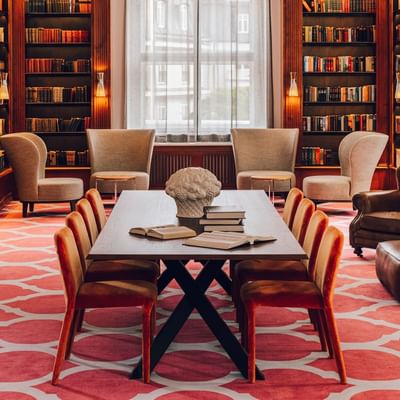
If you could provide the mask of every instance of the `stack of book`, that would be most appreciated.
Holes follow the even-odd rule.
[[[204,208],[204,217],[199,220],[199,224],[203,226],[205,232],[219,231],[244,232],[243,220],[245,217],[245,211],[237,206],[233,206],[227,205],[225,206],[209,206]]]

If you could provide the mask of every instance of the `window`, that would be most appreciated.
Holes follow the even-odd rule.
[[[238,33],[241,34],[248,34],[249,32],[249,15],[247,14],[239,14],[238,17]]]
[[[157,141],[166,141],[170,138],[186,137],[197,141],[222,140],[230,138],[230,129],[234,127],[266,127],[268,119],[268,102],[270,67],[270,52],[268,1],[250,0],[127,0],[127,78],[127,128],[156,128]],[[249,33],[250,23],[253,29]],[[248,33],[245,36],[237,33]]]

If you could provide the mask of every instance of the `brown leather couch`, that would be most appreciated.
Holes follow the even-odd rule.
[[[376,248],[379,242],[400,239],[400,190],[395,190],[391,191],[365,192],[356,194],[352,199],[354,208],[359,211],[351,223],[349,228],[350,232],[350,243],[357,255],[362,256],[362,247],[372,248]],[[400,167],[397,170],[397,180],[398,186],[400,179]]]

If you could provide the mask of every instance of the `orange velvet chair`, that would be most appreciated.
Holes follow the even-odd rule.
[[[100,232],[103,228],[107,220],[106,214],[102,199],[98,190],[94,188],[93,188],[86,191],[85,196],[85,197],[89,202],[92,208],[92,210],[94,214],[97,226],[98,231]]]
[[[282,216],[283,219],[290,229],[292,228],[294,217],[300,202],[303,199],[304,195],[302,191],[300,189],[296,188],[292,188],[289,192],[285,201]]]
[[[83,217],[90,240],[91,245],[93,245],[99,233],[99,228],[98,230],[96,219],[92,207],[90,203],[86,198],[81,198],[76,205],[76,209]]]
[[[305,281],[313,279],[315,263],[317,254],[323,234],[328,226],[329,220],[328,216],[320,210],[316,210],[312,215],[308,225],[303,245],[304,250],[308,256],[308,260],[297,261],[251,260],[242,261],[237,264],[235,269],[233,283],[233,289],[237,314],[237,320],[241,322],[243,314],[243,310],[240,299],[240,289],[242,285],[249,281],[264,280],[272,280]]]
[[[309,199],[303,198],[300,202],[296,211],[293,222],[292,229],[291,229],[293,234],[299,243],[299,244],[303,246],[306,231],[310,220],[312,215],[315,210],[315,204]]]
[[[256,339],[255,330],[255,316],[257,307],[261,306],[278,307],[302,307],[316,311],[324,332],[323,338],[327,343],[329,350],[330,356],[335,358],[341,383],[346,384],[346,372],[333,311],[333,299],[335,279],[343,247],[344,238],[342,233],[337,228],[330,226],[326,230],[322,238],[315,264],[315,272],[313,281],[288,281],[264,280],[249,282],[243,285],[240,292],[241,299],[245,309],[246,323],[242,332],[244,342],[248,349],[248,376],[251,383],[255,382]]]
[[[90,308],[121,307],[141,306],[143,317],[142,352],[143,360],[143,379],[146,384],[150,381],[150,348],[152,337],[152,328],[151,317],[157,298],[157,287],[152,283],[140,280],[124,281],[105,281],[85,282],[78,250],[73,233],[70,228],[64,227],[55,233],[54,238],[64,284],[66,303],[66,310],[60,336],[58,348],[53,370],[52,384],[56,384],[60,374],[63,361],[69,357],[81,309]]]

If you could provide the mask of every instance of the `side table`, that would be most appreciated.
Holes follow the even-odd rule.
[[[266,175],[255,175],[250,177],[251,183],[251,189],[255,189],[256,186],[258,182],[265,182],[268,186],[268,195],[270,199],[271,197],[271,190],[272,192],[272,202],[274,205],[275,186],[275,182],[280,181],[289,181],[289,190],[291,187],[291,175],[287,174],[275,175],[268,175],[264,174]]]
[[[118,196],[117,186],[118,182],[125,182],[133,180],[137,179],[136,178],[136,176],[132,175],[128,176],[115,174],[116,175],[111,175],[108,173],[103,174],[99,172],[96,176],[95,184],[97,189],[99,180],[100,181],[113,181],[114,183],[114,204],[117,200]]]

